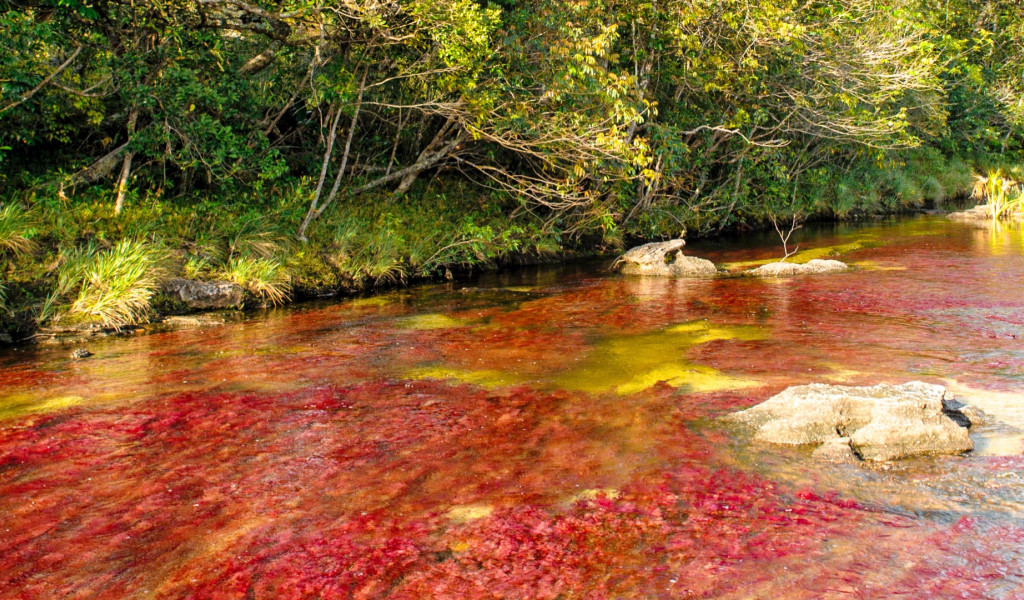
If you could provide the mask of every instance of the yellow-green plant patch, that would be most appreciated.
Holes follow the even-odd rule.
[[[446,516],[449,520],[458,523],[463,523],[488,517],[493,513],[494,507],[489,505],[478,504],[474,505],[466,505],[453,507],[447,511]]]
[[[423,330],[445,329],[461,327],[466,325],[467,321],[461,319],[457,319],[441,313],[428,313],[404,318],[399,321],[401,326],[408,329]]]
[[[598,393],[610,390],[620,394],[634,393],[662,382],[675,386],[686,386],[688,390],[701,392],[752,387],[760,384],[755,381],[730,376],[713,368],[696,364],[686,358],[687,352],[695,346],[719,340],[758,340],[767,338],[766,332],[759,327],[718,325],[703,320],[676,325],[651,334],[609,337],[599,341],[577,367],[563,373],[555,378],[555,385],[560,388]]]
[[[513,374],[497,370],[470,370],[440,366],[431,366],[413,369],[405,373],[405,377],[411,379],[428,379],[451,380],[476,385],[487,388],[497,388],[520,384],[524,381],[519,377]]]
[[[14,418],[30,414],[56,411],[80,405],[86,401],[82,396],[69,395],[44,398],[31,394],[16,394],[0,398],[0,419]]]

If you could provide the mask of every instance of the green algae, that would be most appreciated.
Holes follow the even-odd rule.
[[[695,346],[716,341],[749,341],[766,339],[766,331],[754,326],[732,326],[716,325],[703,320],[676,325],[651,334],[609,337],[599,341],[578,366],[554,378],[554,385],[560,388],[598,393],[610,390],[622,395],[635,393],[661,383],[684,388],[692,392],[705,392],[752,387],[760,385],[757,381],[731,376],[711,367],[697,364],[685,358],[685,353]]]

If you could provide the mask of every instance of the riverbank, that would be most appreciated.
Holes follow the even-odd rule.
[[[298,181],[233,197],[188,200],[155,194],[131,200],[117,215],[104,188],[94,187],[46,198],[7,199],[0,208],[0,313],[0,344],[135,331],[143,326],[209,309],[254,310],[317,298],[354,296],[430,280],[457,280],[479,271],[616,254],[633,243],[679,236],[685,230],[690,239],[749,231],[765,226],[766,207],[713,217],[694,211],[631,220],[620,214],[573,221],[531,210],[516,201],[456,180],[436,180],[396,199],[389,194],[337,206],[310,229],[308,242],[297,242],[294,231],[305,210],[304,189]],[[946,161],[941,175],[933,170],[911,173],[917,162],[877,176],[880,183],[870,196],[850,196],[842,213],[821,204],[805,214],[809,219],[844,220],[919,210],[924,206],[945,207],[966,196],[971,173],[962,162]],[[168,281],[224,282],[231,298],[215,303],[191,303],[168,287]]]
[[[151,197],[133,202],[118,216],[100,189],[88,190],[68,199],[0,204],[0,304],[0,343],[75,332],[124,331],[170,316],[189,314],[202,310],[168,293],[167,282],[176,279],[225,282],[238,289],[238,299],[221,307],[244,310],[259,309],[314,298],[359,295],[433,279],[453,279],[478,270],[593,256],[620,247],[621,240],[590,232],[566,241],[563,232],[530,213],[481,198],[479,190],[465,190],[449,185],[442,194],[429,192],[400,200],[384,199],[341,207],[317,224],[304,244],[294,238],[294,224],[302,218],[302,201],[295,190],[272,190],[267,195],[189,202]]]

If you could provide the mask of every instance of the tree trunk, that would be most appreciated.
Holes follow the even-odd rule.
[[[449,119],[441,128],[431,141],[420,153],[415,164],[427,162],[435,155],[434,149],[439,145],[443,143],[444,138],[451,130],[455,123],[453,119]],[[405,176],[404,176],[396,189],[394,193],[394,197],[400,196],[406,192],[412,186],[422,169],[411,171]],[[461,141],[461,134],[456,139]],[[444,150],[442,154],[447,154],[448,151]]]
[[[311,200],[310,206],[296,235],[297,239],[302,242],[306,242],[305,232],[313,218],[317,209],[331,158],[336,137],[337,129],[341,116],[341,111],[340,106],[337,108],[328,138],[321,171],[316,189]]]
[[[123,209],[127,188],[128,179],[129,179],[134,152],[128,151],[125,156],[119,180],[116,188],[117,192],[115,203],[115,215],[120,215]],[[138,110],[134,108],[130,111],[127,125],[128,135],[128,143],[130,143],[131,139],[135,132],[138,115]]]

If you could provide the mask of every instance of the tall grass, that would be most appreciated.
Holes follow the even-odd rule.
[[[127,239],[104,251],[94,241],[64,253],[58,270],[55,289],[45,302],[41,316],[41,320],[93,322],[109,327],[118,328],[145,322],[150,314],[150,302],[166,275],[165,262],[168,256],[162,249],[145,240]]]
[[[18,204],[11,202],[0,207],[0,274],[5,278],[6,265],[4,259],[35,250],[36,245],[29,237],[35,224],[35,219],[31,212]],[[13,316],[14,312],[7,304],[7,283],[0,278],[0,315]]]
[[[250,257],[237,257],[230,259],[226,267],[226,273],[230,280],[244,287],[264,302],[273,305],[280,305],[286,302],[291,291],[291,283],[289,274],[281,262],[273,259]]]
[[[35,246],[34,242],[29,238],[30,232],[35,224],[35,220],[31,212],[18,204],[11,202],[0,207],[0,253],[17,254],[31,251]]]
[[[987,176],[977,175],[971,196],[976,199],[987,202],[989,206],[993,223],[1008,216],[1024,206],[1024,194],[1018,182],[1005,175],[1001,169],[989,171]]]

